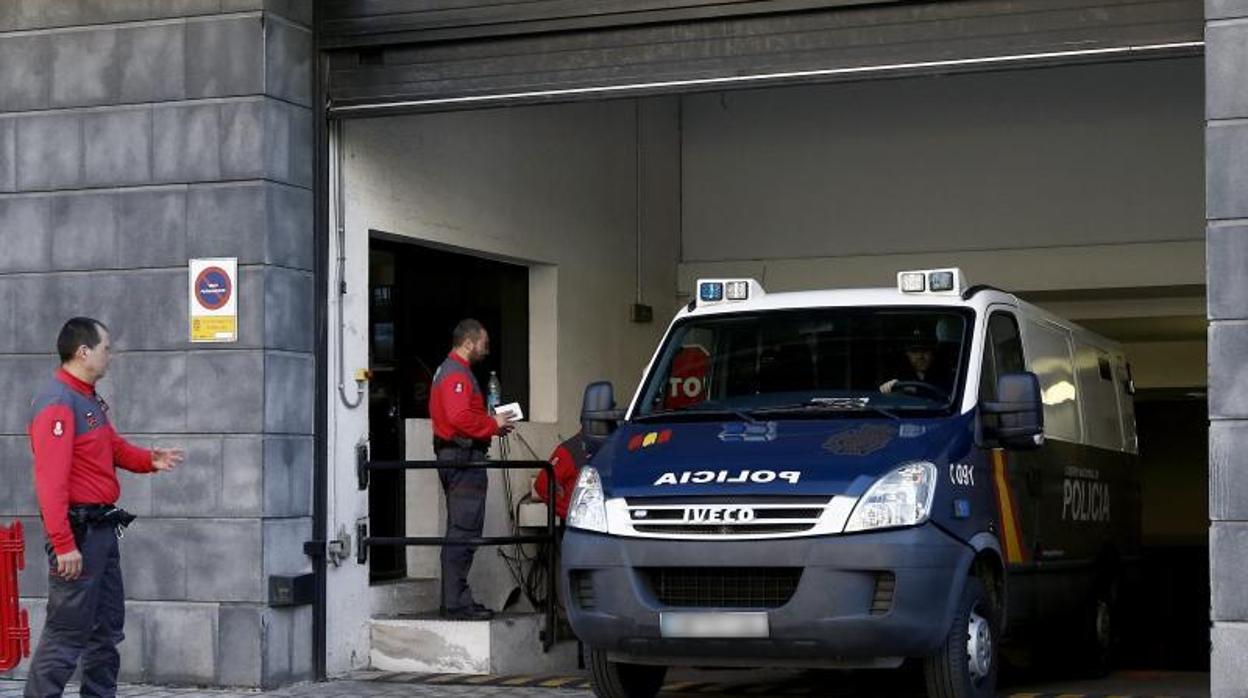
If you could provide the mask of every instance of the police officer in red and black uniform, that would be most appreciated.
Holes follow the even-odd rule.
[[[115,467],[142,474],[170,470],[183,459],[182,449],[145,449],[130,444],[116,433],[110,421],[107,404],[94,390],[95,383],[106,373],[111,358],[109,330],[97,320],[79,317],[68,320],[58,335],[57,346],[62,365],[34,397],[28,431],[34,456],[34,482],[42,520],[48,540],[49,584],[46,624],[32,661],[24,693],[25,698],[59,697],[81,659],[81,696],[114,697],[120,661],[116,646],[123,638],[124,599],[118,542],[121,530],[135,517],[114,506],[121,493]]]
[[[505,416],[487,414],[482,391],[470,368],[489,354],[489,335],[480,322],[465,318],[453,330],[453,349],[435,373],[431,390],[430,407],[436,456],[439,461],[467,462],[485,460],[492,436],[507,434],[511,429]],[[488,480],[487,470],[478,468],[439,468],[439,476],[447,502],[447,539],[475,539],[482,535]],[[475,601],[468,586],[467,578],[475,552],[475,546],[444,545],[441,554],[442,579],[441,612],[443,617],[460,620],[488,620],[494,613]]]
[[[555,483],[555,500],[554,505],[557,516],[561,519],[566,519],[571,496],[582,468],[587,464],[592,455],[592,447],[581,431],[559,444],[547,460],[553,467]],[[546,502],[549,484],[546,470],[541,470],[535,480],[532,493],[537,500]]]

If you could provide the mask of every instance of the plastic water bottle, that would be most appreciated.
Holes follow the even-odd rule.
[[[491,371],[488,382],[487,389],[486,405],[489,413],[493,414],[498,406],[501,404],[501,383],[495,371]]]

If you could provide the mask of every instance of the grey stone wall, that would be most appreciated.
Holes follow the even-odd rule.
[[[1210,470],[1210,546],[1212,593],[1212,694],[1215,698],[1248,697],[1248,589],[1245,580],[1248,570],[1248,96],[1243,77],[1248,68],[1248,0],[1206,0],[1207,234],[1209,343]]]
[[[313,242],[310,0],[3,0],[0,4],[0,397],[0,520],[20,519],[28,529],[28,566],[19,581],[38,636],[42,625],[46,579],[25,425],[28,396],[56,365],[52,347],[59,324],[72,315],[94,315],[111,326],[118,355],[99,391],[109,399],[118,428],[139,444],[186,445],[187,462],[172,474],[138,477],[123,473],[123,506],[142,516],[121,543],[130,609],[122,655],[124,680],[265,687],[312,676],[311,610],[267,607],[267,576],[311,570],[300,544],[311,537],[311,486],[313,463]],[[206,256],[239,257],[240,342],[227,345],[192,345],[188,342],[187,259]]]

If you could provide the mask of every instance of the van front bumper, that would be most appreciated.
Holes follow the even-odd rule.
[[[712,665],[782,664],[813,666],[887,666],[903,658],[928,656],[943,644],[974,554],[971,548],[930,524],[918,527],[848,535],[741,541],[692,541],[618,537],[568,529],[562,543],[560,592],[573,630],[583,642],[620,660],[646,663]],[[800,568],[800,577],[786,603],[767,610],[768,637],[711,639],[664,638],[660,631],[660,613],[677,611],[747,611],[762,608],[702,606],[703,601],[670,606],[661,600],[654,579],[658,568],[706,573],[705,568],[736,568],[730,575],[777,568]]]

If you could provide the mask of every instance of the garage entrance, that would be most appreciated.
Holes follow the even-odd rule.
[[[974,281],[1006,288],[1125,344],[1139,392],[1146,536],[1155,564],[1198,564],[1208,550],[1202,536],[1207,470],[1199,452],[1174,461],[1168,425],[1206,425],[1201,394],[1205,388],[1202,61],[1162,53],[1149,60],[1028,66],[1020,69],[689,92],[659,85],[640,97],[608,99],[610,93],[554,96],[531,92],[515,105],[475,104],[470,80],[460,95],[421,93],[413,100],[380,99],[381,81],[360,80],[344,91],[334,146],[341,155],[341,205],[347,279],[367,265],[370,237],[383,230],[387,241],[457,250],[479,258],[503,260],[527,269],[529,422],[520,429],[527,456],[540,458],[575,429],[582,387],[591,380],[610,379],[623,397],[629,395],[673,311],[690,298],[695,278],[749,275],[772,291],[889,285],[898,269],[957,265]],[[529,474],[511,473],[492,483],[486,530],[510,527]],[[1178,602],[1166,613],[1207,643],[1208,593],[1199,579],[1184,576],[1182,595],[1197,594],[1193,608]],[[482,556],[473,574],[488,603],[498,608],[516,585],[504,559]],[[1131,648],[1133,665],[1155,668],[1202,668],[1199,651],[1179,659],[1156,634]],[[452,42],[434,49],[363,50],[355,58],[361,77],[389,61],[415,65],[417,53],[432,50],[449,61],[459,49]],[[427,514],[406,526],[438,527],[437,488],[407,481],[408,510]],[[377,425],[339,410],[331,461]],[[414,411],[403,427],[408,457],[419,456],[427,426]],[[409,554],[405,578],[422,580],[437,574],[431,559],[415,564]],[[348,324],[368,311],[348,295],[341,300]],[[344,607],[337,616],[343,627],[358,628],[362,613]],[[434,342],[433,322],[416,322],[423,342]],[[1207,432],[1184,430],[1183,441],[1202,444]],[[368,112],[369,99],[391,105]],[[388,86],[410,88],[390,74]],[[356,657],[367,647],[357,632]],[[354,662],[345,646],[338,661]]]

